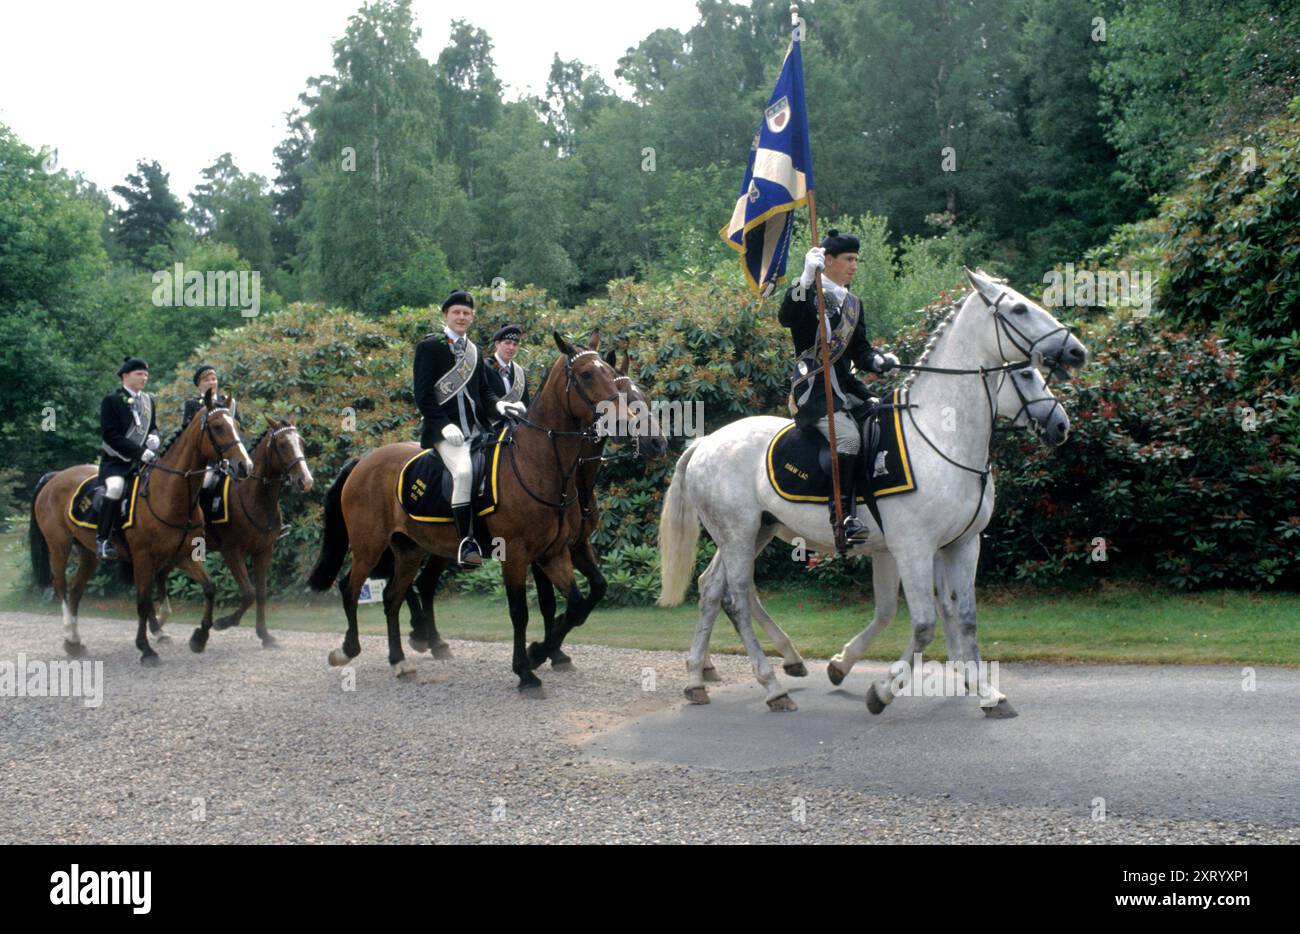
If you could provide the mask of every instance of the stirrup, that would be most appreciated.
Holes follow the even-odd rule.
[[[292,526],[288,524],[283,524],[277,537],[276,541],[283,539],[289,535],[292,530]]]
[[[467,536],[461,540],[458,550],[458,566],[463,567],[478,567],[482,565],[481,553],[477,543],[472,537]]]
[[[114,560],[118,558],[118,554],[110,538],[103,540],[97,540],[95,552],[97,557],[102,560]]]
[[[869,540],[870,531],[864,524],[853,515],[846,515],[843,521],[843,528],[846,541],[851,545],[865,544]]]

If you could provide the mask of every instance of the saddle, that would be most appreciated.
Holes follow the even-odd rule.
[[[230,518],[231,477],[226,474],[222,474],[219,481],[213,489],[203,489],[199,497],[204,519],[206,525],[218,525],[228,523]]]
[[[418,522],[453,522],[451,507],[452,477],[434,448],[427,448],[410,458],[399,473],[396,492],[399,504],[408,516]],[[497,505],[498,472],[502,440],[508,429],[504,424],[497,434],[481,434],[472,439],[470,453],[473,479],[471,503],[476,516],[485,516],[495,512]]]
[[[856,501],[865,503],[874,514],[874,499],[916,490],[901,415],[902,409],[907,407],[905,391],[895,389],[887,401],[875,400],[856,409],[863,438],[863,456],[858,458],[858,480]],[[829,444],[817,430],[801,430],[792,422],[774,436],[766,451],[767,474],[772,487],[781,498],[793,502],[828,503],[832,486]]]
[[[104,503],[104,482],[96,475],[92,475],[82,482],[75,490],[69,502],[68,511],[69,520],[75,525],[97,531],[97,521]],[[124,530],[132,527],[134,520],[134,509],[140,482],[138,473],[130,477],[129,491],[119,501],[119,510],[120,528]]]

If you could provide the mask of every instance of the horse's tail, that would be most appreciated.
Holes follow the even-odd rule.
[[[660,520],[659,541],[661,552],[661,592],[657,602],[660,607],[675,606],[682,603],[694,572],[700,527],[699,520],[683,489],[685,471],[699,442],[695,440],[683,453],[677,461],[673,477],[665,496]]]
[[[324,515],[324,532],[319,559],[308,577],[308,584],[313,590],[324,591],[330,588],[343,564],[349,548],[349,537],[341,506],[342,489],[359,459],[354,458],[346,462],[325,496]]]
[[[41,477],[33,490],[29,529],[29,549],[34,581],[37,587],[42,590],[52,585],[52,576],[49,545],[38,524],[36,512],[36,501],[43,488],[56,476],[57,472],[51,471]]]

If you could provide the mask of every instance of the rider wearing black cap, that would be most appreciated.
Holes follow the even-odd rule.
[[[467,332],[474,319],[474,300],[468,292],[457,289],[443,302],[444,328],[428,335],[416,347],[413,369],[414,397],[423,419],[421,447],[434,447],[453,478],[451,506],[459,537],[458,565],[472,567],[481,566],[482,556],[473,533],[471,440],[477,435],[488,430],[494,417],[524,413],[523,405],[499,398],[487,380],[487,368],[477,346],[468,339]]]
[[[518,402],[526,407],[531,400],[525,371],[514,359],[523,334],[520,325],[508,324],[498,330],[493,337],[495,352],[487,361],[487,379],[495,395],[503,401]],[[499,426],[502,419],[494,419],[494,427]]]
[[[830,440],[820,345],[824,329],[817,317],[816,270],[824,270],[821,278],[831,332],[829,348],[837,451],[845,536],[850,544],[861,543],[867,530],[855,516],[857,462],[861,449],[861,435],[852,410],[865,404],[871,394],[853,374],[850,362],[860,370],[880,374],[899,363],[894,354],[884,354],[872,347],[867,337],[860,299],[847,289],[856,271],[860,245],[857,238],[831,229],[820,245],[807,252],[802,278],[786,293],[779,315],[780,323],[791,330],[797,358],[792,381],[792,398],[796,410],[795,421],[802,429],[815,429]],[[833,500],[829,504],[833,524],[836,505]]]
[[[105,486],[97,522],[96,553],[102,559],[117,558],[117,553],[111,542],[113,527],[128,478],[139,464],[147,464],[156,458],[160,440],[156,425],[153,398],[143,390],[148,380],[148,364],[142,358],[126,357],[117,372],[122,384],[104,397],[101,403],[101,451],[99,475]]]

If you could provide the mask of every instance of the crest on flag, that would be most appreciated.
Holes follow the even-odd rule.
[[[783,95],[779,100],[769,106],[765,111],[765,118],[768,129],[773,133],[779,133],[786,129],[789,124],[790,110],[790,105],[788,96]]]

